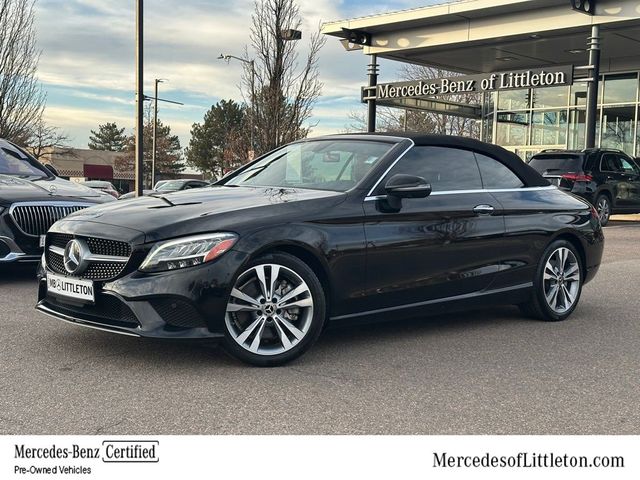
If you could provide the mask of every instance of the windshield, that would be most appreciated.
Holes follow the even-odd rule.
[[[344,192],[357,185],[369,172],[378,161],[392,148],[394,144],[372,141],[336,140],[321,140],[293,144],[287,146],[268,155],[237,175],[222,183],[225,185],[244,186],[291,187]]]
[[[556,155],[549,154],[547,155],[543,155],[535,156],[530,160],[529,165],[530,166],[540,173],[553,173],[580,172],[583,168],[583,157],[576,155]]]
[[[109,182],[97,181],[87,181],[82,184],[85,186],[93,188],[108,188],[113,189],[113,187]]]
[[[50,176],[46,170],[39,164],[19,151],[12,148],[9,148],[3,145],[0,149],[0,174],[17,176],[21,178],[47,178]]]
[[[181,181],[169,181],[157,187],[158,192],[159,191],[171,191],[178,190],[182,188],[185,182]]]

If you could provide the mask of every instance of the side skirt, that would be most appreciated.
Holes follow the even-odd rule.
[[[515,304],[526,301],[529,295],[529,291],[533,286],[532,281],[514,286],[491,290],[486,290],[455,296],[437,299],[374,310],[338,316],[334,317],[330,317],[330,321],[352,320],[357,318],[369,316],[378,316],[390,313],[397,313],[402,315],[409,314],[411,310],[429,306],[438,307],[426,312],[422,310],[421,314],[439,314],[451,309],[469,308],[475,305],[508,304]]]

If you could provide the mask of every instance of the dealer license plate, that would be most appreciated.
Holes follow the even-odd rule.
[[[47,275],[47,291],[52,294],[86,302],[95,302],[95,298],[94,285],[92,281],[83,280],[56,275],[48,272]]]

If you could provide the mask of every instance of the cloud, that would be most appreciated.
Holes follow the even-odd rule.
[[[129,129],[134,124],[135,52],[135,5],[131,0],[38,0],[36,13],[39,45],[42,51],[38,75],[48,92],[47,118],[53,124],[72,134],[76,146],[85,146],[91,129],[107,121],[115,121]],[[162,119],[179,134],[184,146],[188,143],[191,124],[202,121],[203,115],[212,104],[223,98],[243,100],[238,86],[244,66],[235,60],[228,63],[217,59],[220,53],[242,55],[248,42],[254,0],[238,0],[231,2],[216,0],[155,0],[146,3],[145,22],[145,90],[148,96],[153,92],[153,78],[167,78],[168,82],[162,84],[160,96],[185,103],[184,108],[162,104]],[[313,132],[340,131],[348,121],[346,117],[349,111],[359,107],[360,86],[365,85],[367,57],[358,52],[346,53],[335,38],[328,38],[319,58],[320,79],[325,86],[311,123],[318,123]],[[303,55],[310,34],[318,29],[320,22],[406,7],[412,3],[408,0],[395,0],[373,7],[366,1],[298,0],[302,19],[303,40],[299,45]],[[383,74],[393,74],[395,67],[391,65]]]

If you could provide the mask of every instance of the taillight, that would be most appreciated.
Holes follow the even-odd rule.
[[[593,181],[593,177],[591,175],[582,173],[567,173],[561,176],[563,177],[561,178],[575,182],[581,181],[584,182],[589,182]]]

